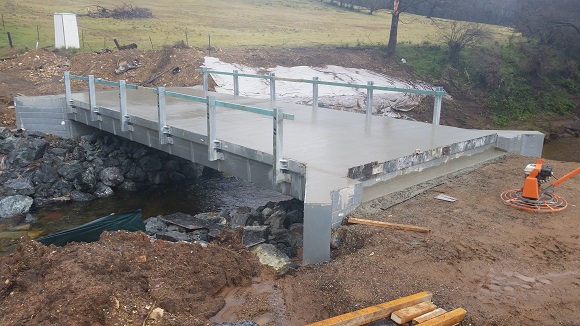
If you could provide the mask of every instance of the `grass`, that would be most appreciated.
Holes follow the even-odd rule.
[[[141,49],[159,49],[167,45],[172,45],[179,41],[187,41],[190,46],[207,47],[210,34],[212,46],[219,48],[249,47],[356,46],[379,45],[387,43],[391,16],[389,11],[381,11],[373,15],[334,7],[316,0],[163,0],[140,0],[128,4],[150,9],[155,18],[132,20],[98,19],[79,16],[78,21],[82,44],[85,51],[114,48],[113,37],[123,44],[136,43]],[[38,39],[40,47],[50,47],[54,45],[53,12],[86,13],[88,9],[95,9],[95,1],[47,0],[0,0],[0,12],[3,17],[4,29],[0,35],[0,48],[7,48],[8,42],[5,31],[11,33],[16,48],[34,48]],[[399,42],[408,44],[435,43],[440,41],[438,29],[426,17],[402,14],[399,29]],[[118,0],[100,0],[99,5],[111,9],[121,5]],[[509,29],[494,27],[499,34],[509,34]]]

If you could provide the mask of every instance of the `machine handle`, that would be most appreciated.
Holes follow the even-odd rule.
[[[578,174],[580,174],[580,167],[576,169],[565,175],[556,181],[552,183],[552,187],[553,185],[554,187],[559,185],[565,181]]]

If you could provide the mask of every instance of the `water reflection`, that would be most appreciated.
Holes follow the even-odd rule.
[[[576,137],[569,137],[567,138],[561,138],[557,140],[547,142],[543,148],[543,158],[562,161],[576,162],[580,162],[580,138]]]

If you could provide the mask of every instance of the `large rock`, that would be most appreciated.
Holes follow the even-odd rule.
[[[39,169],[36,170],[34,174],[33,181],[36,185],[43,183],[51,183],[55,182],[58,178],[59,176],[54,165],[49,163],[50,162],[42,162]]]
[[[155,234],[158,232],[164,231],[167,229],[168,225],[159,217],[151,217],[144,221],[146,232],[151,235]]]
[[[74,181],[74,185],[75,189],[82,192],[91,193],[95,191],[97,183],[97,179],[93,168],[89,166],[89,168],[84,170],[76,177]]]
[[[27,213],[30,209],[33,203],[33,199],[31,197],[20,195],[6,197],[0,200],[0,218],[4,218],[16,216]]]
[[[35,193],[35,189],[29,177],[25,177],[23,178],[18,178],[9,180],[4,184],[5,194],[9,196],[18,195],[25,195],[23,196],[32,195]]]
[[[68,181],[74,181],[79,174],[83,171],[83,167],[82,166],[79,162],[75,161],[72,161],[68,163],[63,165],[61,165],[58,169],[58,174]]]
[[[147,155],[139,159],[139,163],[142,168],[145,172],[149,172],[158,171],[162,169],[163,165],[161,160],[159,156],[155,155]]]
[[[135,182],[142,182],[146,180],[147,178],[147,173],[143,171],[144,170],[140,167],[135,165],[133,165],[128,168],[128,172],[126,172],[125,177]]]
[[[270,266],[276,270],[278,275],[283,275],[289,271],[292,268],[293,264],[289,257],[276,248],[274,245],[268,244],[261,244],[250,249],[258,258],[260,262],[264,265]]]
[[[110,187],[114,187],[117,186],[123,182],[124,180],[121,169],[117,167],[107,167],[102,170],[99,175],[101,182],[105,185]]]
[[[114,195],[114,192],[111,187],[108,186],[102,183],[97,183],[96,189],[94,193],[94,195],[100,198],[107,197]]]
[[[239,207],[230,212],[230,224],[232,228],[241,227],[243,227],[247,225],[246,223],[252,211],[251,208],[247,207]]]
[[[26,141],[19,147],[15,149],[9,153],[7,159],[8,163],[12,166],[23,166],[28,164],[42,157],[44,154],[48,146],[48,142],[43,139],[32,138]]]
[[[4,154],[8,154],[16,148],[17,148],[20,141],[18,138],[14,137],[10,131],[6,128],[4,127],[0,127],[0,153]]]

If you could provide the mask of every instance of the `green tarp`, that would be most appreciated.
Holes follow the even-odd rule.
[[[53,244],[57,246],[62,246],[70,242],[93,242],[98,240],[103,231],[114,231],[118,230],[137,231],[145,231],[145,226],[142,220],[141,210],[137,210],[131,212],[116,214],[105,216],[80,226],[67,230],[61,231],[35,240],[46,245]]]

